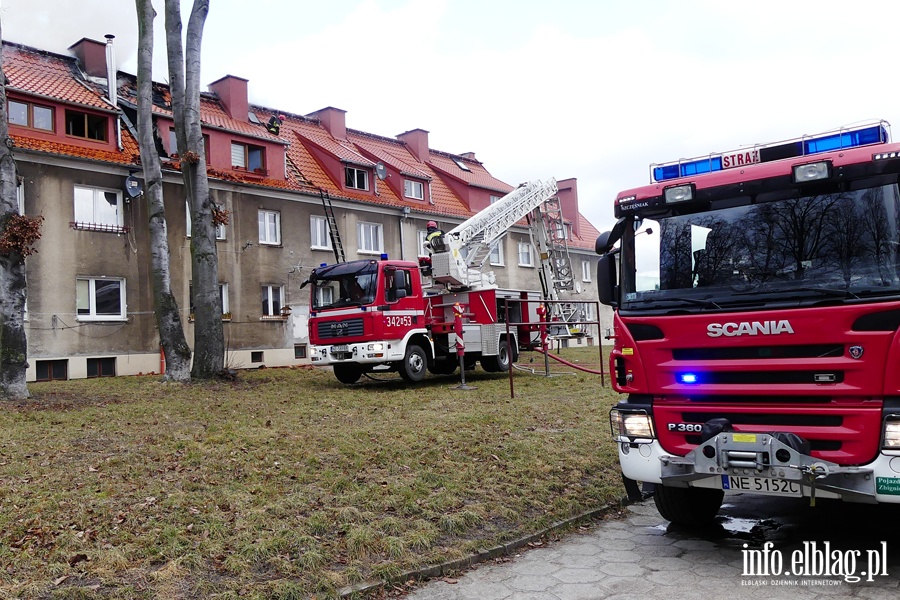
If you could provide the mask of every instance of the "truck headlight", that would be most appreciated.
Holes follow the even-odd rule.
[[[610,422],[613,438],[617,441],[623,441],[636,442],[639,440],[650,440],[655,437],[651,418],[645,410],[625,411],[613,408],[610,412]]]
[[[372,343],[374,344],[369,344],[367,348],[370,351],[383,351],[384,349],[384,344],[382,343]]]
[[[893,415],[887,417],[884,422],[883,437],[883,448],[895,450],[900,449],[900,415]]]

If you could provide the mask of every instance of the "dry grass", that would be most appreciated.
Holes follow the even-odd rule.
[[[241,373],[238,382],[189,385],[163,384],[151,376],[32,384],[33,400],[0,411],[0,597],[49,598],[271,598],[330,597],[342,586],[448,560],[538,530],[555,521],[620,498],[619,477],[606,414],[616,396],[594,376],[582,374],[550,378],[516,373],[516,400],[510,400],[508,379],[504,375],[469,372],[466,379],[477,391],[456,391],[457,377],[431,378],[412,388],[397,380],[341,386],[327,370],[272,369]],[[597,365],[596,348],[565,351],[566,357]]]

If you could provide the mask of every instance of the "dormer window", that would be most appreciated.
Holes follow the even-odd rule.
[[[362,190],[368,190],[368,172],[364,170],[349,166],[345,167],[345,184],[347,188]]]
[[[265,174],[266,170],[265,165],[265,149],[260,146],[232,142],[231,147],[231,155],[232,167],[236,169],[244,169],[248,171]]]
[[[108,117],[95,115],[73,110],[65,110],[66,126],[66,134],[70,136],[99,141],[107,141]]]
[[[30,103],[10,100],[8,104],[8,114],[9,124],[43,130],[52,132],[54,128],[53,109],[49,107],[37,105]]]
[[[404,181],[404,197],[420,200],[424,200],[424,187],[423,183],[408,179]]]

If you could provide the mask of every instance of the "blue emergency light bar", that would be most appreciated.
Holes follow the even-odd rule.
[[[731,152],[711,154],[707,156],[670,162],[661,164],[651,164],[651,178],[654,183],[684,177],[699,175],[764,162],[809,155],[843,149],[885,143],[889,142],[888,124],[885,120],[853,127],[839,129],[823,133],[770,144],[763,144]]]

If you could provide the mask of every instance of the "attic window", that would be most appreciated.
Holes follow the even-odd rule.
[[[424,187],[423,183],[417,181],[406,179],[404,182],[404,197],[420,200],[424,200]]]
[[[470,172],[471,170],[462,160],[457,158],[453,158],[453,160],[459,168],[463,170],[464,171]]]
[[[264,174],[266,173],[265,164],[265,149],[262,147],[232,142],[231,147],[231,155],[232,167],[238,169],[243,169],[254,172]]]
[[[363,190],[368,190],[368,172],[364,170],[348,166],[345,169],[345,184],[347,188]]]
[[[65,110],[66,126],[66,135],[100,141],[107,141],[108,118],[104,116],[95,115],[72,110]]]
[[[16,125],[49,131],[53,131],[54,127],[53,118],[53,109],[49,107],[36,105],[29,103],[21,102],[10,100],[8,104],[8,119],[10,124]]]

